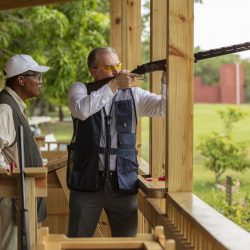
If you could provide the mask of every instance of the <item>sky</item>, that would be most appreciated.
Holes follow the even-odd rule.
[[[194,3],[194,43],[195,47],[199,46],[202,50],[206,50],[223,47],[246,42],[250,42],[250,0],[203,0],[203,4]],[[240,52],[239,55],[243,58],[250,58],[250,50],[246,52]]]

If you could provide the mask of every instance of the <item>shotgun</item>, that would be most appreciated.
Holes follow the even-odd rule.
[[[21,224],[20,222],[21,232],[21,249],[24,250],[30,250],[29,230],[28,225],[28,211],[26,205],[26,197],[24,169],[24,144],[23,131],[23,127],[22,125],[18,125],[19,137],[19,159],[20,177],[21,197],[20,201],[21,205],[20,214]]]
[[[245,42],[247,43],[243,43],[225,47],[198,52],[194,54],[194,60],[195,64],[198,61],[210,58],[239,52],[243,51],[250,50],[250,42]],[[156,71],[162,71],[166,69],[166,59],[161,59],[163,60],[160,60],[149,62],[139,66],[135,69],[130,72],[142,75],[148,73],[150,73]],[[93,91],[97,90],[103,86],[111,80],[115,78],[115,76],[114,76],[100,80],[94,82],[86,83],[87,91],[88,95]]]

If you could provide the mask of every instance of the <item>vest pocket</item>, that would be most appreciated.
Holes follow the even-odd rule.
[[[69,189],[72,189],[80,191],[91,190],[96,190],[98,187],[99,183],[98,168],[92,167],[94,166],[98,166],[98,158],[94,152],[92,152],[92,156],[90,158],[90,151],[86,150],[84,151],[80,146],[75,144],[76,143],[71,143],[68,147],[68,153],[67,176],[67,185]]]
[[[125,157],[117,156],[117,171],[119,187],[120,190],[124,190],[137,189],[138,185],[138,180],[137,182],[138,176],[138,164],[136,158],[136,156],[134,157],[135,159],[132,159],[132,157],[126,158],[128,157]]]
[[[116,121],[117,131],[122,132],[130,132],[132,127],[132,114],[131,109],[132,111],[132,105],[131,100],[123,100],[119,101],[115,101],[114,103],[116,112]]]
[[[129,147],[130,149],[132,145],[133,148],[136,142],[136,134],[130,133],[119,133],[118,136],[118,143],[121,148],[127,148]]]

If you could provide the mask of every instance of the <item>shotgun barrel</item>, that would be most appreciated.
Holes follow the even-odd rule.
[[[30,250],[29,230],[28,223],[28,212],[26,204],[26,193],[25,184],[24,165],[24,142],[23,131],[23,127],[22,125],[18,125],[19,137],[19,158],[20,178],[20,188],[21,188],[20,192],[21,196],[20,203],[21,203],[20,216],[21,222],[20,220],[21,234],[21,249],[24,250]]]

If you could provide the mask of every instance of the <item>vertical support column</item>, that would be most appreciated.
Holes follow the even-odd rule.
[[[141,61],[141,0],[110,0],[110,7],[111,27],[110,40],[111,46],[116,49],[125,69],[133,70]]]
[[[110,26],[111,24],[110,31],[110,46],[111,46],[116,49],[116,50],[121,61],[122,61],[122,0],[110,0]]]
[[[168,14],[169,22],[168,33],[169,31],[168,44],[169,55],[168,58],[168,72],[169,92],[167,126],[167,151],[168,158],[166,159],[168,175],[168,192],[188,192],[192,191],[193,139],[193,36],[194,6],[193,0],[188,1],[180,0],[168,0],[169,6],[169,10]]]
[[[150,13],[150,48],[150,55],[151,61],[157,60],[161,59],[166,58],[167,36],[167,0],[151,0]],[[165,137],[165,126],[166,118],[151,118],[150,121],[150,161],[151,173],[153,177],[161,176],[165,174]],[[150,89],[153,93],[160,94],[161,92],[161,76],[162,72],[155,72],[151,74],[150,85]]]
[[[141,0],[110,0],[111,31],[110,37],[111,44],[117,51],[121,61],[124,69],[132,70],[138,66],[136,65],[140,65],[141,59]],[[139,156],[141,152],[141,123],[138,119],[137,134],[137,147]],[[140,86],[142,82],[138,81],[134,84],[137,86]]]

